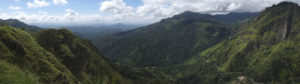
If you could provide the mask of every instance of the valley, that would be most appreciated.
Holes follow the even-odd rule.
[[[27,24],[17,19],[0,20],[0,84],[296,84],[300,83],[300,6],[296,3],[283,1],[283,2],[270,6],[259,12],[231,12],[224,14],[217,14],[215,15],[189,11],[183,12],[148,25],[127,25],[119,23],[111,26],[73,26],[58,28],[43,28],[36,26]]]

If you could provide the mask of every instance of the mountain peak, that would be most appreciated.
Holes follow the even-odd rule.
[[[198,19],[212,17],[214,16],[207,14],[203,14],[195,12],[190,11],[186,11],[182,13],[174,16],[171,18],[178,19],[184,18],[189,19]]]
[[[276,5],[274,4],[273,6],[266,8],[267,12],[269,10],[271,10],[284,11],[292,7],[292,8],[295,7],[299,7],[299,5],[297,3],[284,1],[285,2],[282,2]]]
[[[292,2],[285,1],[280,3],[276,6],[298,6],[298,4],[293,2]]]

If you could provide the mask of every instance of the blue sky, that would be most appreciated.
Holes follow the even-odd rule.
[[[79,23],[136,23],[151,23],[156,22],[164,18],[167,18],[185,11],[192,11],[201,13],[220,14],[231,12],[258,12],[274,4],[277,4],[283,1],[289,1],[297,3],[300,3],[300,0],[0,0],[0,19],[8,19],[12,18],[14,19],[18,19],[27,23],[72,23],[70,24]],[[220,11],[218,12],[210,12],[212,11]]]
[[[96,13],[102,13],[98,11],[99,7],[99,3],[104,1],[106,0],[67,0],[68,2],[69,3],[65,5],[51,6],[36,8],[28,8],[26,3],[33,0],[21,0],[17,1],[11,0],[1,0],[0,7],[2,10],[2,12],[9,12],[7,13],[15,12],[15,10],[9,10],[8,7],[12,5],[13,6],[18,6],[22,8],[22,11],[26,11],[28,13],[34,13],[40,11],[47,11],[49,13],[54,14],[58,14],[62,13],[68,8],[72,8],[73,10],[77,10],[79,12],[87,14]],[[143,4],[141,0],[123,0],[126,4],[133,7],[137,7]],[[47,1],[50,3],[53,1],[51,0],[44,0]]]

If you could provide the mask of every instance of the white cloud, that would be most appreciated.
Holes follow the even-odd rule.
[[[80,16],[78,16],[79,14],[79,13],[71,9],[67,9],[65,10],[66,14],[64,16],[67,21],[73,21],[78,17]]]
[[[58,5],[64,5],[68,4],[68,1],[66,0],[53,0],[53,4]]]
[[[28,8],[35,8],[48,6],[51,4],[49,3],[44,0],[35,0],[32,2],[28,2],[27,4]]]
[[[163,18],[170,17],[177,14],[181,13],[185,11],[192,11],[196,12],[214,14],[218,14],[224,12],[257,12],[262,10],[269,6],[274,5],[272,4],[277,4],[283,1],[290,1],[298,3],[300,3],[300,0],[141,0],[143,1],[143,5],[139,6],[136,11],[137,14],[142,16],[146,16],[156,18]]]
[[[10,5],[9,8],[11,10],[21,10],[22,8],[18,6],[16,6]]]
[[[10,18],[19,19],[27,23],[85,23],[140,23],[150,23],[158,21],[164,18],[170,17],[177,14],[181,13],[185,11],[191,11],[203,13],[216,14],[221,14],[225,12],[255,12],[263,10],[266,7],[272,6],[273,4],[277,4],[283,1],[291,1],[295,2],[300,3],[300,0],[242,0],[142,0],[143,4],[139,6],[134,8],[128,5],[122,0],[107,0],[100,3],[99,10],[104,13],[104,15],[96,14],[90,14],[82,15],[85,13],[79,13],[72,9],[66,9],[64,14],[55,15],[51,15],[50,11],[46,12],[44,11],[40,11],[35,13],[27,14],[26,12],[20,11],[13,13],[4,13],[0,14],[0,19]],[[45,1],[47,0],[33,0],[32,4],[44,3],[48,3],[49,6],[51,4]],[[42,7],[42,5],[37,6],[31,6],[31,8],[38,7]]]
[[[122,1],[124,0],[113,0],[109,1],[103,1],[103,2],[99,4],[102,6],[98,9],[103,12],[110,11],[116,13],[124,13],[131,12],[133,8],[129,6],[125,5],[127,4]]]

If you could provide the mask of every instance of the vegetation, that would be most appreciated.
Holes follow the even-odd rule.
[[[163,78],[154,76],[144,77],[147,75],[146,72],[142,72],[138,73],[132,70],[129,75],[126,68],[119,68],[109,63],[104,57],[100,55],[90,41],[81,39],[73,34],[73,33],[66,29],[55,30],[55,29],[42,30],[31,35],[21,29],[15,28],[5,25],[0,28],[0,84],[39,84],[43,83],[50,84],[139,84],[145,81],[149,81],[149,84],[161,84],[167,84]]]
[[[180,63],[201,51],[210,47],[227,38],[229,34],[228,25],[215,21],[208,19],[198,19],[180,18],[186,16],[191,16],[188,14],[192,14],[199,15],[196,13],[187,13],[189,12],[179,15],[172,17],[174,18],[165,19],[160,22],[144,27],[134,30],[117,34],[116,35],[99,40],[96,44],[99,48],[102,53],[109,58],[121,63],[121,64],[135,66],[164,66],[176,64]],[[209,15],[203,15],[204,17]]]
[[[193,65],[201,64],[210,65],[217,73],[213,74],[214,78],[206,78],[206,80],[215,79],[223,76],[227,76],[227,78],[222,80],[215,81],[216,83],[221,82],[231,82],[235,79],[239,77],[244,77],[252,81],[252,83],[257,82],[268,83],[272,83],[272,82],[289,84],[290,83],[299,83],[299,74],[298,69],[299,63],[295,60],[299,60],[298,48],[299,44],[298,43],[299,26],[300,22],[298,21],[299,17],[300,7],[293,3],[284,2],[280,4],[267,9],[257,18],[256,18],[255,22],[242,29],[235,37],[229,40],[226,40],[220,43],[215,46],[204,51],[190,60],[186,61],[186,66]],[[201,77],[202,73],[198,73],[197,77]],[[199,68],[198,71],[203,69]],[[189,77],[194,75],[190,75]]]
[[[75,35],[70,31],[66,29],[52,29],[42,30],[33,28],[21,22],[14,20],[7,20],[0,28],[0,84],[199,84],[254,84],[258,83],[277,84],[296,84],[300,83],[300,28],[300,7],[296,4],[288,2],[283,2],[268,8],[255,18],[249,18],[252,14],[229,14],[228,17],[238,16],[235,18],[229,19],[224,16],[214,16],[190,12],[186,12],[164,20],[154,24],[126,32],[119,33],[97,41],[95,41],[101,52],[108,58],[113,60],[114,63],[110,63],[105,57],[101,55],[91,41],[82,39]]]
[[[150,71],[154,74],[158,73],[172,80],[179,84],[193,84],[200,83],[209,84],[240,83],[281,83],[286,84],[295,83],[299,83],[299,54],[298,49],[299,45],[299,31],[300,7],[296,4],[288,2],[283,2],[268,8],[258,16],[252,19],[246,19],[245,21],[239,22],[233,25],[227,24],[229,20],[224,22],[222,19],[207,15],[195,15],[191,12],[186,12],[180,15],[177,15],[171,18],[165,19],[160,22],[141,28],[131,31],[117,34],[104,40],[99,41],[98,44],[100,51],[109,58],[116,60],[116,64],[120,63],[125,65],[129,65]]]
[[[25,71],[25,72],[23,71],[18,67],[12,64],[10,64],[4,61],[1,61],[0,64],[0,72],[1,70],[0,75],[1,75],[0,78],[1,84],[40,84],[39,79],[38,77],[30,73]]]
[[[65,66],[58,61],[55,56],[41,47],[39,45],[28,33],[20,29],[13,28],[9,26],[4,26],[0,27],[0,55],[1,61],[5,61],[9,64],[13,64],[14,65],[23,71],[27,71],[23,73],[34,73],[39,79],[40,82],[55,83],[61,83],[65,82],[70,83],[77,83],[76,79]],[[21,74],[23,74],[21,72],[17,72]]]

